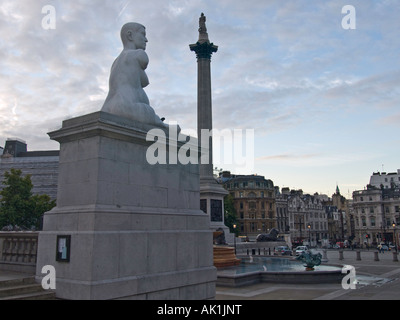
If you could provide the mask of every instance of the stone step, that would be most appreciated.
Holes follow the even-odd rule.
[[[55,292],[51,290],[44,290],[41,285],[35,282],[35,278],[33,277],[24,277],[7,280],[0,281],[0,300],[44,300],[55,299]]]
[[[0,289],[0,298],[16,295],[41,291],[44,289],[38,284],[28,284],[26,285],[21,285],[11,286],[3,288]]]
[[[0,301],[13,300],[55,300],[56,298],[55,292],[50,290],[45,291],[28,293],[24,294],[9,296],[1,298],[0,297]]]
[[[0,289],[9,287],[14,286],[22,285],[35,284],[35,280],[34,276],[30,277],[24,277],[7,280],[0,281]]]

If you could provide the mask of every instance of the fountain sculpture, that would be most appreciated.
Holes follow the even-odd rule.
[[[312,271],[314,270],[314,266],[318,266],[321,264],[322,256],[320,253],[314,254],[310,252],[303,252],[295,259],[300,260],[304,263],[305,263],[306,271]]]

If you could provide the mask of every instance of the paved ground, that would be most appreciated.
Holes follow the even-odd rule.
[[[327,265],[350,265],[355,267],[356,273],[356,277],[359,282],[354,289],[343,289],[342,284],[317,284],[309,285],[275,284],[262,283],[238,288],[217,287],[216,299],[219,300],[378,300],[382,299],[387,300],[400,300],[400,262],[393,262],[393,253],[389,252],[378,254],[379,261],[374,261],[374,251],[361,251],[361,261],[356,260],[357,256],[355,251],[344,251],[343,260],[339,260],[339,252],[336,250],[330,250],[327,255],[328,259]]]
[[[344,260],[339,260],[339,251],[328,251],[328,261],[324,264],[331,265],[350,265],[355,267],[357,280],[359,281],[355,289],[344,290],[341,284],[318,284],[308,285],[274,284],[263,283],[236,288],[221,287],[217,286],[216,300],[381,300],[400,300],[400,262],[394,262],[392,253],[388,252],[379,254],[379,261],[374,261],[374,251],[361,251],[361,261],[356,261],[356,251],[344,251]],[[9,272],[0,270],[0,281],[19,278],[27,275],[22,273]]]

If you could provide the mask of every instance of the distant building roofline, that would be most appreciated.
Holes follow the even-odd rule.
[[[7,138],[6,141],[16,141],[26,144],[28,143],[22,139],[15,137],[9,137],[11,138]]]

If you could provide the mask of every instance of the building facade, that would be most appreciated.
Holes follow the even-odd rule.
[[[369,185],[366,190],[353,191],[353,209],[355,220],[355,238],[358,243],[365,245],[375,245],[381,242],[399,244],[399,236],[400,210],[400,192],[399,188],[379,188]]]
[[[0,156],[0,191],[3,187],[4,173],[13,169],[17,169],[21,170],[23,175],[31,175],[31,180],[33,185],[32,194],[48,194],[53,201],[57,198],[58,172],[59,164],[59,151],[27,151],[27,146],[26,142],[19,139],[14,138],[12,139],[7,139],[3,152]]]
[[[337,240],[342,242],[346,240],[352,241],[354,239],[355,235],[354,223],[354,219],[352,211],[352,202],[348,200],[343,196],[341,194],[338,185],[336,188],[336,193],[332,195],[331,201],[331,205],[337,208],[338,214],[338,219],[339,217],[336,235]]]
[[[226,171],[222,175],[225,189],[231,194],[234,200],[234,205],[237,215],[237,220],[239,231],[241,236],[246,236],[253,241],[259,233],[267,233],[273,228],[277,228],[275,193],[273,182],[265,177],[256,175],[232,175]]]
[[[276,207],[277,227],[280,231],[281,232],[286,234],[290,234],[290,224],[288,206],[288,200],[287,193],[285,192],[288,188],[282,188],[284,189],[282,193],[279,191],[279,187],[276,186],[275,189]]]
[[[388,189],[400,186],[400,169],[397,169],[397,172],[388,173],[384,172],[377,172],[372,174],[369,185],[377,188],[381,188]]]
[[[302,190],[291,190],[291,191],[282,189],[284,194],[287,193],[290,232],[293,245],[300,245],[306,242],[308,244],[312,246],[321,246],[328,238],[328,222],[323,200],[319,195],[315,194],[316,195],[303,194]]]

